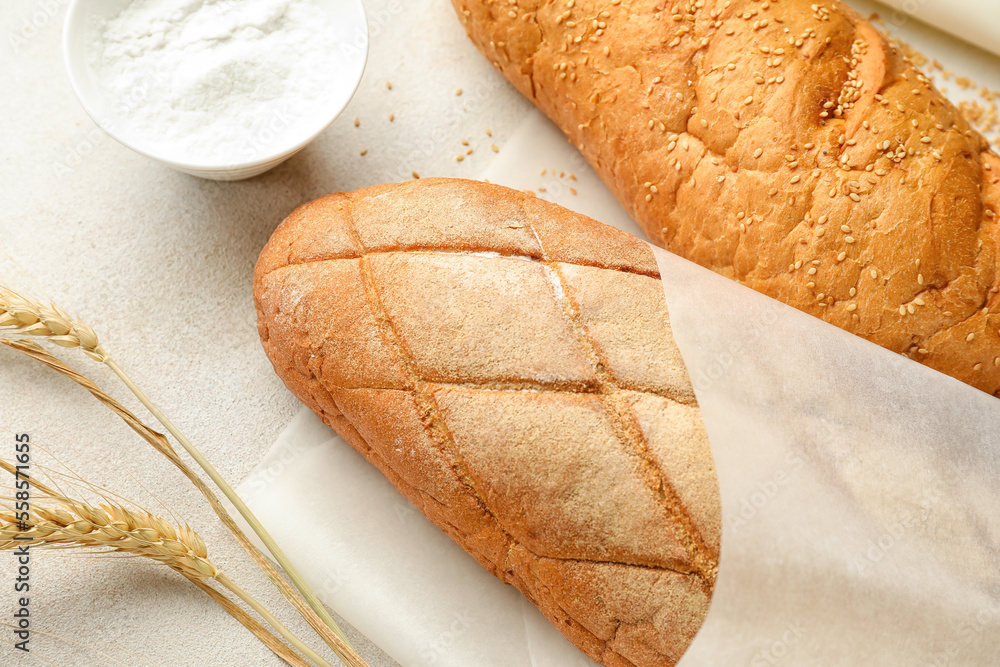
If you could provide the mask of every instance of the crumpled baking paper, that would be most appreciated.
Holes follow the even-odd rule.
[[[693,380],[719,472],[724,526],[720,574],[710,614],[681,665],[997,665],[1000,655],[1000,401],[738,285],[668,253],[657,250],[674,333]],[[302,411],[240,491],[315,587],[323,600],[404,665],[556,667],[594,664],[564,640],[517,591],[500,583],[418,513],[379,473],[308,411]],[[630,230],[636,227],[556,128],[536,113],[507,145],[486,176],[493,181],[529,190]],[[545,175],[524,165],[547,164]]]

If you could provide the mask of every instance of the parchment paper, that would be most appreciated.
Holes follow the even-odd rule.
[[[915,19],[944,31],[996,54],[1000,54],[1000,4],[992,0],[878,0],[889,10],[880,12],[883,19],[889,26],[898,28]]]

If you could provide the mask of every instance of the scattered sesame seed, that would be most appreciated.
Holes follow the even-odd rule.
[[[974,333],[970,333],[966,338],[966,341],[969,342],[973,341],[974,337],[975,339],[975,335]]]
[[[490,137],[493,137],[492,132],[490,128],[486,128],[485,130],[485,134]]]
[[[414,179],[418,179],[420,178],[420,174],[416,171],[412,171],[411,174]]]
[[[494,153],[498,153],[499,151],[499,149],[496,144],[493,144],[492,143],[491,148]]]
[[[760,158],[763,152],[763,148],[759,148],[754,151],[754,158]]]
[[[465,157],[465,155],[461,155],[456,156],[456,161],[460,162],[464,161]]]
[[[569,188],[569,191],[571,195],[577,195],[577,190],[574,188]]]
[[[395,118],[395,116],[394,114],[390,114],[389,116],[389,120],[390,122],[394,122]]]
[[[354,125],[355,127],[359,127],[361,123],[360,118],[356,117],[354,120]]]
[[[455,94],[456,96],[460,96],[463,94],[463,90],[460,88],[458,89],[457,89]]]
[[[851,312],[855,311],[857,309],[857,305],[853,303],[847,306],[847,311]]]
[[[386,84],[388,90],[392,90],[393,87],[391,81],[387,81]]]

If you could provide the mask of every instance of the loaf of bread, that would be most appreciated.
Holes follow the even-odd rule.
[[[275,369],[290,390],[380,470],[417,508],[496,576],[520,589],[564,635],[590,656],[608,666],[662,667],[677,662],[705,618],[716,577],[721,529],[718,488],[709,445],[687,372],[673,338],[657,266],[649,246],[629,235],[559,207],[506,188],[471,181],[427,179],[327,196],[300,207],[278,228],[257,261],[254,288],[261,341]]]
[[[995,395],[1000,395],[1000,336],[997,209],[1000,204],[1000,161],[984,140],[901,52],[851,9],[835,0],[452,0],[472,40],[503,74],[560,126],[655,243],[759,291]]]

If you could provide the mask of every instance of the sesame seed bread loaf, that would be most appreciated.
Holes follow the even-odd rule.
[[[500,579],[519,588],[565,636],[591,657],[611,667],[674,665],[703,623],[715,581],[721,532],[720,502],[711,452],[687,372],[673,339],[657,265],[648,245],[623,232],[514,190],[472,181],[425,179],[327,196],[300,207],[278,228],[257,261],[254,288],[261,341],[279,376],[296,395],[372,463],[433,522]]]
[[[505,76],[560,126],[655,243],[759,291],[995,395],[1000,395],[1000,335],[997,208],[1000,203],[1000,160],[958,112],[904,56],[855,11],[833,0],[452,0],[472,40]]]

